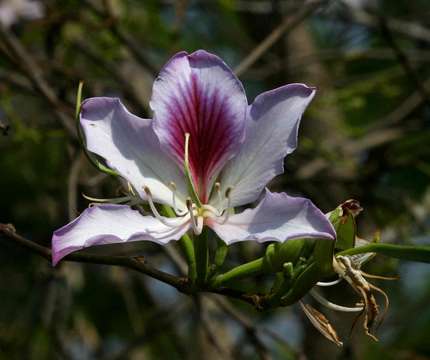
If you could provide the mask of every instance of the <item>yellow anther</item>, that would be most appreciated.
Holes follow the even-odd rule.
[[[147,196],[152,197],[151,191],[150,191],[149,187],[145,186],[143,186],[143,189]]]

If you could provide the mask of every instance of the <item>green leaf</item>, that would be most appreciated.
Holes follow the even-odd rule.
[[[335,229],[337,234],[336,239],[336,243],[335,247],[338,249],[344,250],[355,247],[356,229],[356,223],[354,217],[351,213],[345,213],[341,205],[331,212],[329,218]]]
[[[325,239],[317,239],[315,243],[314,255],[315,263],[319,270],[319,276],[322,277],[329,274],[333,271],[332,268],[334,249],[335,242],[333,240]]]
[[[337,235],[336,248],[344,250],[355,247],[356,227],[356,223],[354,217],[350,214],[346,215],[344,220],[339,223],[336,229]]]

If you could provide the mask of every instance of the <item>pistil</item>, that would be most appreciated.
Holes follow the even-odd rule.
[[[191,224],[193,231],[195,235],[200,235],[202,231],[203,227],[203,217],[198,213],[200,212],[196,209],[196,205],[192,203],[191,197],[190,199],[189,197],[186,201],[188,211],[190,215]]]
[[[196,190],[190,168],[189,159],[189,151],[190,135],[189,133],[185,133],[184,148],[184,172],[186,177],[189,193],[192,199],[197,205],[199,207],[203,206],[202,205],[199,196]]]

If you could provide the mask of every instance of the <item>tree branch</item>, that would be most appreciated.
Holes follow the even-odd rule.
[[[224,288],[215,289],[211,288],[196,289],[189,283],[188,278],[175,276],[157,269],[148,264],[143,257],[110,256],[104,255],[98,255],[81,253],[77,252],[68,255],[61,260],[64,261],[88,263],[103,265],[121,266],[122,267],[132,269],[172,286],[184,294],[192,294],[199,290],[204,292],[220,294],[229,297],[238,299],[252,305],[257,308],[260,308],[261,296],[254,294],[249,294],[232,289]],[[26,238],[18,234],[12,224],[0,224],[0,234],[6,238],[12,240],[51,262],[52,254],[50,249]]]
[[[74,253],[65,257],[62,261],[67,261],[98,264],[119,266],[135,270],[174,287],[179,291],[185,293],[189,293],[190,289],[186,279],[172,275],[154,268],[145,261],[143,257],[135,257],[113,256],[98,255],[79,253]],[[50,261],[52,255],[50,249],[40,245],[16,233],[15,228],[10,224],[0,224],[0,234],[9,239],[14,241],[19,244]]]
[[[298,12],[295,16],[291,17],[290,15],[286,16],[280,24],[258,45],[244,58],[234,70],[237,76],[241,75],[248,69],[268,50],[286,33],[292,30],[317,9],[325,1],[311,1]]]
[[[15,62],[23,71],[33,84],[34,86],[42,95],[49,104],[54,107],[57,116],[64,127],[72,138],[75,139],[77,135],[76,134],[74,122],[71,114],[67,115],[65,113],[68,109],[65,105],[60,102],[55,92],[45,80],[43,77],[43,72],[30,54],[24,47],[16,36],[0,24],[0,38],[4,43],[7,51],[11,53]]]

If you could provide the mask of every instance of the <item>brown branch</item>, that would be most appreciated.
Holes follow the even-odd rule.
[[[205,292],[220,294],[241,300],[258,308],[261,296],[244,293],[240,291],[225,288],[215,289],[210,288],[204,289],[196,289],[189,283],[187,278],[175,276],[157,269],[148,264],[143,257],[110,256],[104,255],[97,255],[77,252],[68,255],[61,260],[66,261],[97,264],[102,265],[108,265],[119,266],[137,271],[172,286],[184,294],[192,294],[199,290]],[[12,240],[51,262],[52,257],[52,253],[50,249],[26,238],[18,234],[12,224],[0,224],[0,235],[4,235],[5,238]]]
[[[322,5],[325,1],[310,1],[307,5],[303,6],[300,10],[294,17],[286,16],[283,20],[267,37],[244,58],[234,70],[237,76],[242,75],[247,70],[268,50],[284,35],[293,29],[298,25]]]
[[[190,289],[186,279],[172,275],[154,268],[150,265],[141,257],[108,256],[102,255],[97,255],[81,253],[74,253],[65,257],[63,261],[77,262],[119,266],[135,270],[174,287],[179,291],[185,293],[189,293]],[[18,234],[11,224],[0,224],[0,234],[4,235],[7,238],[14,241],[48,260],[51,261],[52,254],[50,249],[40,245]]]
[[[31,83],[24,77],[20,74],[7,70],[8,71],[1,70],[0,73],[0,81],[1,83],[5,83],[13,87],[23,93],[34,94],[35,92],[33,87]]]

